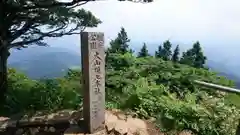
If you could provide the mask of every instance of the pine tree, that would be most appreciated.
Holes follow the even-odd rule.
[[[193,66],[194,59],[192,51],[192,49],[191,49],[187,50],[187,51],[182,53],[182,58],[181,56],[180,62],[181,64],[185,64],[191,66]]]
[[[119,34],[118,32],[118,36],[119,42],[121,45],[120,50],[123,54],[127,52],[129,52],[129,47],[128,42],[129,44],[130,40],[127,35],[127,33],[123,27],[121,27],[121,30]]]
[[[158,47],[158,51],[155,51],[155,57],[158,58],[162,58],[162,46],[160,44]]]
[[[109,68],[117,68],[118,64],[117,66],[115,60],[116,55],[126,54],[129,53],[133,54],[135,52],[131,49],[130,49],[128,44],[130,41],[130,40],[127,35],[127,33],[123,27],[122,26],[120,31],[121,32],[119,32],[117,37],[113,40],[110,41],[110,46],[111,47],[107,48],[106,53],[106,67]]]
[[[170,60],[172,54],[171,47],[172,45],[168,39],[167,42],[166,40],[163,44],[162,55],[163,60],[167,60],[165,61]]]
[[[120,52],[120,45],[117,38],[115,39],[110,41],[110,46],[107,51],[109,53],[115,53]]]
[[[15,48],[19,49],[26,48],[31,45],[47,46],[46,38],[53,38],[62,37],[66,35],[71,35],[78,34],[82,31],[87,27],[98,27],[96,26],[102,22],[97,18],[90,12],[80,8],[74,10],[73,7],[79,6],[85,3],[85,2],[78,0],[67,1],[49,0],[0,0],[0,100],[4,100],[4,95],[7,90],[8,81],[7,78],[7,61],[10,55],[10,49]]]
[[[127,33],[123,27],[121,27],[121,30],[118,34],[117,38],[111,41],[110,44],[109,52],[112,53],[119,53],[124,54],[128,52],[131,52],[130,48],[129,50],[129,45],[127,44],[131,41],[130,40],[127,35]]]
[[[144,43],[139,53],[138,52],[138,57],[145,57],[150,56],[147,49],[146,43]]]
[[[185,64],[198,68],[203,68],[206,60],[207,59],[206,56],[204,56],[202,49],[199,42],[197,41],[198,42],[194,43],[192,48],[183,53],[183,55],[180,61],[180,63]]]
[[[179,45],[177,45],[173,53],[172,57],[172,61],[175,62],[179,62],[179,57],[180,51],[179,53],[180,49],[179,51]]]
[[[195,59],[193,65],[194,67],[199,68],[203,68],[206,60],[206,56],[204,56],[202,49],[199,42],[197,41],[198,42],[194,43],[193,48],[193,52],[195,55]]]

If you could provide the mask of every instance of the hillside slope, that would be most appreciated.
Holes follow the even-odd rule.
[[[13,53],[11,57],[9,59],[9,64],[8,62],[9,67],[15,68],[24,73],[31,78],[35,79],[44,78],[49,78],[62,77],[66,74],[67,70],[73,66],[80,66],[81,60],[80,54],[65,49],[53,47],[42,47],[42,48],[35,49],[37,48],[31,48],[17,52]]]
[[[236,119],[240,118],[239,106],[235,106],[235,101],[239,101],[239,96],[234,96],[234,100],[227,94],[219,93],[212,89],[207,89],[194,84],[193,80],[197,79],[227,86],[233,86],[233,82],[212,72],[202,69],[198,69],[152,57],[137,58],[131,54],[127,53],[123,55],[119,54],[112,54],[107,56],[106,79],[106,108],[111,109],[111,108],[124,110],[130,112],[143,119],[153,117],[156,119],[156,124],[162,132],[168,133],[172,135],[177,131],[181,131],[185,129],[190,130],[198,135],[234,135],[238,122]],[[82,107],[82,103],[81,72],[78,70],[69,70],[65,77],[56,79],[50,79],[42,81],[35,81],[28,78],[22,74],[10,69],[9,72],[9,91],[7,94],[6,106],[0,107],[0,113],[9,115],[21,112],[28,112],[46,110],[50,112],[65,109],[78,109]]]

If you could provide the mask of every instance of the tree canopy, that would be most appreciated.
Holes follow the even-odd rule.
[[[174,62],[179,62],[179,57],[180,51],[179,53],[180,49],[179,51],[179,46],[178,44],[174,50],[171,60]]]
[[[145,57],[150,56],[149,52],[148,51],[146,43],[144,43],[139,53],[138,52],[138,57]]]
[[[161,44],[158,48],[158,51],[155,52],[155,56],[159,58],[162,58],[164,60],[170,60],[172,55],[172,53],[171,49],[172,45],[170,41],[168,40],[167,40],[164,42],[163,43],[162,47]]]
[[[160,46],[159,44],[158,49],[159,50],[155,51],[155,57],[158,58],[162,58],[162,49],[163,49],[161,45]]]
[[[43,40],[46,38],[52,38],[61,37],[67,35],[79,34],[81,32],[87,27],[98,27],[96,26],[102,22],[90,12],[83,9],[75,9],[75,8],[94,0],[73,0],[69,1],[57,0],[1,0],[0,3],[0,85],[1,97],[7,88],[7,60],[10,55],[9,49],[14,48],[20,49],[28,47],[30,45],[36,45],[45,46],[48,44]],[[152,0],[138,0],[133,2],[144,2],[142,3],[152,2]],[[121,1],[126,1],[124,0],[118,0]]]
[[[193,44],[193,47],[185,52],[183,52],[182,59],[181,57],[180,63],[185,64],[198,68],[203,68],[206,60],[207,59],[206,56],[204,56],[202,49],[199,42],[197,40],[197,42]]]
[[[60,37],[66,35],[78,34],[87,27],[96,27],[101,21],[95,17],[92,13],[83,9],[75,10],[74,7],[79,6],[85,3],[80,3],[76,1],[68,2],[57,2],[54,0],[46,0],[42,1],[36,0],[35,1],[29,0],[20,0],[16,1],[10,0],[12,1],[8,1],[0,3],[1,9],[0,9],[3,13],[4,18],[0,23],[3,24],[1,30],[1,36],[2,40],[7,40],[8,44],[7,45],[8,50],[13,47],[20,48],[32,44],[43,45],[47,44],[43,42],[45,37]]]
[[[66,35],[78,34],[80,32],[86,28],[84,27],[96,27],[101,21],[97,18],[90,12],[82,9],[77,10],[73,9],[84,4],[92,0],[74,0],[66,2],[54,0],[2,0],[0,3],[0,37],[1,41],[9,42],[6,45],[8,49],[14,47],[20,48],[30,44],[45,45],[47,44],[43,42],[45,37],[60,37]],[[151,1],[142,0],[144,1],[134,1],[137,2],[153,2]],[[1,43],[1,47],[4,47],[3,43]]]
[[[113,40],[111,40],[110,45],[110,47],[108,49],[109,52],[114,53],[118,53],[116,52],[123,54],[128,53],[126,52],[131,52],[130,48],[129,50],[129,45],[130,39],[128,37],[127,33],[123,27],[122,26],[120,31],[121,32],[119,32],[117,37]]]

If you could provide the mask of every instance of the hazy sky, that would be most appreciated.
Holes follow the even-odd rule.
[[[87,31],[101,31],[105,33],[106,41],[115,38],[120,29],[121,25],[125,28],[132,42],[133,48],[140,48],[143,42],[149,43],[150,50],[156,49],[158,44],[167,39],[175,43],[178,43],[182,49],[189,48],[193,42],[199,40],[203,47],[206,54],[210,56],[209,59],[213,59],[216,61],[228,61],[228,64],[232,65],[236,64],[236,59],[240,58],[240,53],[238,53],[240,49],[240,0],[156,0],[152,3],[146,4],[127,2],[119,2],[115,0],[106,0],[99,2],[91,2],[81,7],[91,11],[95,16],[101,19],[104,22],[97,27],[99,28],[89,29]],[[73,46],[79,46],[79,36],[71,36],[55,40],[50,42],[53,45],[59,45],[77,50]],[[235,58],[233,62],[228,60]],[[218,57],[220,53],[221,57]]]
[[[121,26],[125,28],[132,42],[131,41],[132,48],[140,48],[143,42],[147,42],[149,50],[155,50],[159,44],[160,44],[165,40],[170,39],[171,42],[179,44],[182,50],[190,47],[195,41],[199,40],[204,49],[205,54],[207,54],[209,60],[213,60],[220,63],[222,66],[217,67],[226,67],[231,70],[235,69],[237,72],[240,68],[240,62],[238,62],[240,58],[240,0],[156,0],[152,3],[146,4],[127,2],[119,2],[115,0],[106,0],[99,2],[91,2],[81,7],[92,12],[97,17],[101,19],[104,22],[97,27],[99,28],[87,29],[89,31],[100,31],[105,33],[106,42],[112,39],[114,39],[119,31]],[[68,36],[63,38],[53,39],[48,41],[50,45],[67,48],[80,53],[80,35],[76,36]]]
[[[240,38],[240,0],[156,0],[152,3],[146,4],[127,2],[119,2],[115,0],[107,0],[99,2],[91,2],[81,7],[92,12],[96,16],[104,22],[96,28],[90,31],[104,31],[107,42],[115,37],[121,26],[125,28],[135,47],[136,46],[141,46],[143,41],[144,42],[155,44],[161,44],[163,40],[169,39],[174,42],[179,43],[181,48],[188,48],[194,41],[199,40],[202,44],[207,53],[215,51],[213,52],[223,53],[224,56],[229,57],[229,55],[234,56],[240,56],[236,54],[240,48],[239,44]],[[60,41],[63,44],[67,43],[68,44],[79,45],[79,37],[73,36],[54,41],[53,43]],[[156,48],[156,45],[151,48]]]
[[[155,0],[155,2],[148,4],[137,4],[129,2],[118,2],[114,0],[109,0],[102,2],[96,2],[85,5],[84,7],[92,12],[103,21],[103,24],[99,26],[98,30],[106,32],[107,38],[112,38],[119,31],[119,27],[124,26],[132,39],[142,41],[146,40],[154,42],[163,39],[168,39],[177,40],[181,42],[190,42],[196,40],[209,40],[213,41],[218,40],[224,41],[229,40],[233,40],[237,41],[240,36],[240,0]]]

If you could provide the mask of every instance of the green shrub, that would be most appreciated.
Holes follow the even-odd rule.
[[[227,86],[233,86],[233,82],[223,77],[216,76],[216,73],[208,71],[205,69],[198,69],[183,65],[161,60],[152,57],[140,58],[135,58],[132,54],[128,53],[124,55],[118,54],[112,54],[108,56],[106,71],[106,108],[117,108],[125,110],[130,110],[136,112],[139,117],[144,118],[154,117],[157,118],[157,124],[161,130],[169,133],[172,131],[180,131],[184,129],[188,129],[199,135],[234,135],[234,134],[240,114],[239,109],[240,106],[238,102],[239,96],[231,94],[220,94],[213,89],[204,88],[193,83],[193,80],[197,79]],[[1,108],[1,113],[10,115],[15,113],[41,110],[54,111],[62,109],[76,109],[82,106],[81,72],[77,70],[69,70],[65,77],[61,78],[40,80],[40,81],[30,79],[24,75],[9,68],[9,90],[7,94],[7,104]]]
[[[21,73],[17,72],[13,69],[9,69],[8,79],[8,83],[9,87],[6,96],[6,106],[1,107],[1,111],[2,115],[10,115],[21,112],[23,112],[45,110],[50,111],[48,112],[55,111],[61,109],[70,109],[68,108],[74,109],[78,108],[82,106],[82,98],[80,92],[81,90],[79,80],[78,83],[63,78],[61,79],[56,79],[50,80],[52,79],[38,81],[36,80],[32,80],[28,78]]]

